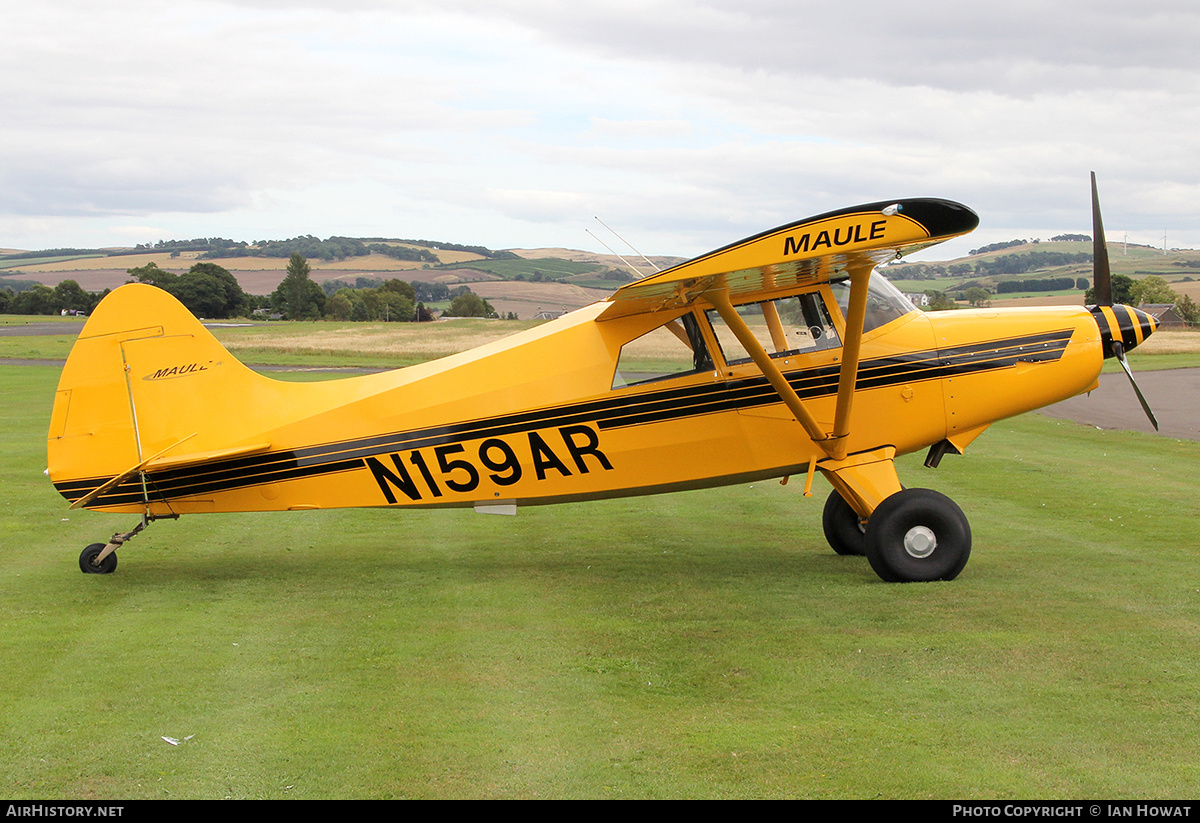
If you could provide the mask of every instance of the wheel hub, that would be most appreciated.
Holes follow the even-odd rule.
[[[928,557],[937,547],[937,538],[933,531],[926,526],[916,526],[908,530],[905,535],[903,543],[905,551],[913,558],[922,559]]]

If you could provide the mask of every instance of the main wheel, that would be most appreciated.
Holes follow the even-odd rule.
[[[885,499],[872,513],[868,521],[865,535],[866,555],[870,564],[879,577],[888,582],[919,582],[954,579],[968,562],[971,546],[971,531],[965,515],[951,499],[940,493],[929,489],[905,489]]]
[[[115,552],[111,553],[98,564],[93,562],[106,547],[107,543],[94,543],[86,547],[82,552],[79,559],[80,570],[88,574],[109,574],[116,570],[118,560]]]
[[[847,556],[860,556],[866,554],[865,528],[860,517],[835,489],[830,494],[824,506],[822,524],[827,541],[837,554]]]

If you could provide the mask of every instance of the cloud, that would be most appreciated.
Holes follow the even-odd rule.
[[[7,48],[0,56],[0,153],[0,245],[75,245],[105,233],[112,244],[128,226],[157,226],[185,237],[216,234],[244,239],[281,234],[392,234],[507,246],[584,244],[593,213],[638,229],[639,244],[656,253],[694,254],[779,223],[860,201],[926,195],[962,200],[981,212],[983,233],[1031,226],[1087,230],[1087,171],[1099,171],[1109,224],[1200,238],[1186,204],[1200,194],[1200,174],[1192,161],[1200,147],[1200,69],[1191,55],[1198,14],[1185,2],[1007,2],[903,4],[867,0],[844,9],[776,0],[655,0],[561,3],[544,0],[295,0],[182,0],[178,2],[45,0],[6,15]]]

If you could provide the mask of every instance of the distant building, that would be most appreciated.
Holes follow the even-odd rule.
[[[1142,311],[1154,317],[1160,329],[1183,329],[1186,325],[1185,321],[1176,311],[1174,304],[1142,304],[1138,308]]]

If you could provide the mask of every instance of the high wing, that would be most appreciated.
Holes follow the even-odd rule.
[[[717,310],[806,433],[828,456],[817,466],[840,487],[839,477],[862,477],[861,458],[848,459],[846,445],[855,391],[871,270],[879,264],[972,231],[979,223],[977,214],[966,206],[942,199],[911,199],[872,203],[831,212],[776,228],[714,251],[619,289],[598,319],[603,321],[635,313],[680,308],[701,299]],[[840,278],[848,279],[851,285],[833,429],[822,428],[776,363],[734,309],[735,304],[766,300]],[[856,494],[861,499],[880,498],[899,486],[888,458],[870,462],[884,462],[890,467],[875,492]]]
[[[90,318],[63,370],[47,440],[50,478],[76,508],[146,507],[151,517],[172,512],[214,510],[213,494],[238,486],[218,504],[228,510],[354,505],[364,492],[320,479],[342,469],[367,477],[363,461],[392,455],[388,431],[455,431],[467,421],[494,419],[502,407],[526,420],[538,408],[602,395],[610,387],[613,350],[635,315],[683,309],[694,300],[717,309],[812,441],[827,455],[820,470],[848,472],[843,467],[869,273],[879,262],[972,230],[979,218],[964,206],[940,200],[901,200],[858,206],[781,226],[621,288],[613,297],[546,326],[439,363],[325,383],[282,383],[251,371],[225,350],[177,300],[152,287],[133,283],[113,292]],[[834,428],[819,424],[737,313],[733,304],[772,299],[843,275],[852,281]],[[574,351],[571,369],[547,372],[541,382],[529,383],[554,352]],[[303,484],[314,478],[298,499],[275,502],[275,482]],[[516,375],[527,382],[525,393],[514,393],[511,383]],[[447,450],[438,456],[450,466],[456,462]]]
[[[760,295],[765,298],[794,287],[813,285],[848,275],[853,269],[868,268],[972,231],[980,221],[973,210],[952,201],[925,198],[878,202],[842,209],[781,226],[734,243],[618,289],[598,319],[605,320],[636,313],[682,307],[708,291],[725,291],[732,302],[746,302]]]

